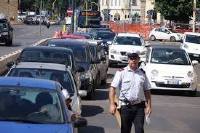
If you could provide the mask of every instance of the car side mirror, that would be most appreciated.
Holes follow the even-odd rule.
[[[79,117],[74,120],[76,121],[73,121],[74,127],[76,128],[83,127],[87,126],[87,120],[86,119],[82,117]]]
[[[197,65],[199,62],[196,60],[192,60],[192,64],[195,65]]]
[[[87,91],[82,90],[78,90],[78,93],[80,97],[86,97],[87,95]]]

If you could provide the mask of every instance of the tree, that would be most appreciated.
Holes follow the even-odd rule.
[[[183,23],[187,22],[188,23],[192,15],[192,10],[193,12],[192,6],[193,8],[192,4],[192,0],[156,0],[156,2],[155,6],[156,10],[162,14],[166,20],[168,20],[178,22],[185,22]]]

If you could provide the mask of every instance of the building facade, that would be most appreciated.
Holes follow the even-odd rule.
[[[0,0],[0,13],[3,13],[8,19],[13,21],[17,21],[17,17],[18,9],[19,0]]]
[[[120,20],[121,21],[127,21],[137,23],[137,22],[146,23],[150,23],[153,21],[151,12],[154,8],[155,4],[155,0],[101,0],[99,1],[100,7],[100,9],[103,20],[107,21],[109,16],[109,20],[114,21]],[[160,14],[155,14],[158,16],[156,22],[160,23]],[[107,18],[107,19],[104,18],[108,17]]]

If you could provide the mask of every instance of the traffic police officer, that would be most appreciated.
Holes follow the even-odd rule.
[[[151,100],[150,85],[145,73],[142,69],[138,68],[138,64],[140,59],[138,54],[136,53],[132,53],[128,55],[128,65],[124,69],[117,71],[111,84],[111,86],[109,92],[109,96],[110,106],[109,110],[111,114],[114,114],[117,108],[117,107],[114,100],[116,93],[116,88],[119,88],[119,102],[120,106],[121,122],[121,133],[130,133],[131,131],[132,123],[134,123],[135,131],[135,133],[144,133],[144,119],[145,115],[150,115],[151,111]]]

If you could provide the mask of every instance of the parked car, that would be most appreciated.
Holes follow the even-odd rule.
[[[141,58],[145,53],[145,46],[146,44],[143,38],[143,37],[138,34],[134,33],[118,33],[115,37],[111,45],[109,45],[109,66],[120,64],[126,64],[128,63],[128,59],[127,57],[128,53],[130,53],[134,52],[139,54]]]
[[[6,75],[6,76],[19,77],[26,77],[42,79],[54,80],[54,76],[58,78],[60,83],[63,87],[63,88],[67,90],[72,100],[71,104],[72,108],[72,111],[80,115],[81,113],[81,99],[78,93],[78,90],[75,84],[75,82],[70,70],[69,70],[65,65],[61,64],[45,63],[31,62],[21,62],[18,64],[13,66],[10,70]]]
[[[12,43],[13,39],[13,29],[10,24],[8,20],[4,17],[3,16],[1,17],[0,15],[0,41],[1,43],[5,43],[6,46],[11,46],[13,42]]]
[[[155,28],[150,32],[149,37],[151,41],[160,40],[169,40],[173,42],[177,41],[181,41],[182,37],[182,34],[180,33],[178,33],[167,28],[161,27],[159,28]]]
[[[195,71],[194,70],[193,65],[199,63],[196,61],[191,62],[189,56],[185,50],[181,49],[180,46],[169,45],[165,45],[161,44],[159,45],[151,45],[147,50],[146,60],[145,62],[141,64],[141,66],[146,73],[147,76],[150,82],[151,86],[152,89],[169,90],[178,90],[189,91],[194,96],[197,90],[197,75]]]
[[[183,38],[182,45],[181,45],[183,49],[187,52],[188,52],[189,55],[191,60],[198,60],[200,63],[200,33],[186,32],[185,31]]]
[[[0,77],[0,106],[1,104],[0,113],[0,128],[2,132],[10,132],[14,133],[23,132],[40,132],[57,133],[61,131],[61,128],[63,133],[75,133],[78,127],[86,126],[87,122],[84,118],[77,118],[73,121],[70,120],[70,115],[65,103],[61,90],[61,85],[57,82],[48,80],[40,79],[12,77]]]
[[[94,34],[93,37],[94,35],[94,40],[102,40],[102,44],[101,44],[105,49],[108,53],[109,44],[110,46],[115,36],[115,33],[110,31],[102,31],[100,30],[92,33]]]
[[[52,39],[47,42],[48,44],[48,46],[55,47],[63,47],[72,49],[75,59],[77,66],[83,70],[84,70],[84,72],[80,72],[81,78],[80,76],[81,82],[81,91],[83,94],[84,95],[86,94],[88,99],[91,99],[94,94],[96,87],[95,85],[97,68],[95,64],[96,64],[96,62],[92,60],[92,55],[91,57],[89,46],[87,41],[70,39]]]
[[[27,15],[25,19],[24,18],[24,23],[27,24],[39,24],[39,20],[38,22],[36,15]]]
[[[44,46],[30,46],[25,48],[24,48],[20,54],[17,60],[19,62],[37,62],[50,63],[54,63],[63,64],[71,70],[76,82],[77,88],[80,89],[81,84],[80,80],[80,76],[78,73],[78,71],[80,71],[77,67],[77,66],[74,60],[74,55],[71,49],[66,48],[62,48],[56,47],[56,48]]]

